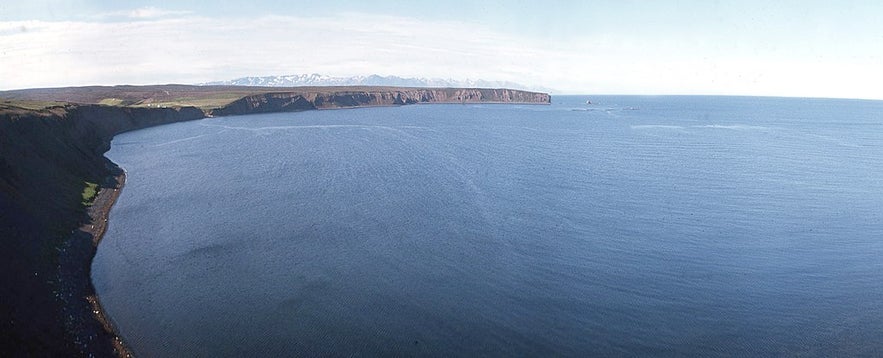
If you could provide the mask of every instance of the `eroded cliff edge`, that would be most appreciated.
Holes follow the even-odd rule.
[[[213,116],[369,106],[384,106],[423,103],[550,103],[549,94],[501,89],[342,88],[262,89],[227,87],[171,86],[135,86],[40,89],[0,92],[0,97],[17,101],[61,101],[74,103],[40,106],[37,110],[0,103],[0,273],[0,356],[116,356],[113,333],[106,331],[96,318],[86,297],[93,294],[90,273],[91,260],[95,253],[92,235],[78,229],[89,220],[83,201],[83,191],[89,182],[105,187],[115,186],[114,176],[121,170],[104,156],[114,135],[131,130]],[[189,99],[219,98],[233,98],[217,106],[181,106],[161,107],[168,103],[179,104]],[[141,107],[98,105],[108,102],[138,105]]]

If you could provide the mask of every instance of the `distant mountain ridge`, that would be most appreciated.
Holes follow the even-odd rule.
[[[197,85],[222,85],[278,87],[317,86],[381,86],[404,87],[438,87],[461,88],[503,88],[547,92],[554,92],[551,89],[537,86],[529,86],[513,82],[506,81],[470,80],[462,80],[430,78],[407,78],[395,76],[382,76],[374,74],[367,76],[337,77],[317,74],[298,74],[274,76],[252,77],[244,77],[231,80],[201,83]]]

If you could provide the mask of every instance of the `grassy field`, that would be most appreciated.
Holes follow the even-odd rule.
[[[218,92],[200,93],[177,97],[170,97],[150,98],[130,105],[137,107],[178,107],[191,106],[206,110],[218,108],[222,107],[230,103],[246,96],[254,94],[253,92]]]
[[[122,106],[131,105],[132,103],[128,101],[122,99],[116,98],[105,98],[98,101],[98,104],[104,105],[117,106]]]

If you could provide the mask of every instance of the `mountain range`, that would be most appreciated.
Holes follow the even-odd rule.
[[[337,77],[317,74],[298,74],[274,76],[252,77],[244,77],[231,80],[201,83],[197,85],[224,85],[247,86],[276,87],[319,86],[383,86],[406,87],[439,87],[462,88],[503,88],[547,92],[555,92],[551,89],[537,86],[527,86],[522,84],[506,81],[470,80],[471,79],[462,80],[431,78],[409,78],[394,76],[382,76],[374,74],[367,76]]]

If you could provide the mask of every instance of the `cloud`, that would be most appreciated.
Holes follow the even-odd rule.
[[[154,7],[143,7],[141,8],[135,9],[129,12],[128,16],[132,18],[142,19],[163,17],[170,16],[178,16],[191,14],[191,12],[189,11],[169,10],[161,9]]]
[[[139,13],[125,12],[136,21],[0,22],[0,89],[100,84],[196,83],[240,77],[300,73],[318,73],[336,76],[376,74],[415,77],[501,80],[560,89],[572,93],[717,94],[741,94],[881,98],[883,74],[877,67],[878,57],[870,57],[863,62],[850,59],[806,57],[795,59],[741,51],[717,51],[701,43],[715,43],[715,39],[695,38],[691,41],[662,38],[640,38],[608,33],[562,37],[528,37],[498,31],[473,23],[440,20],[428,21],[405,17],[352,13],[321,17],[277,16],[217,19],[165,10],[146,10]]]
[[[135,20],[157,19],[158,18],[184,16],[193,14],[193,11],[181,10],[169,10],[150,6],[148,6],[130,10],[107,12],[99,14],[95,17],[100,19],[119,18],[125,18]]]

